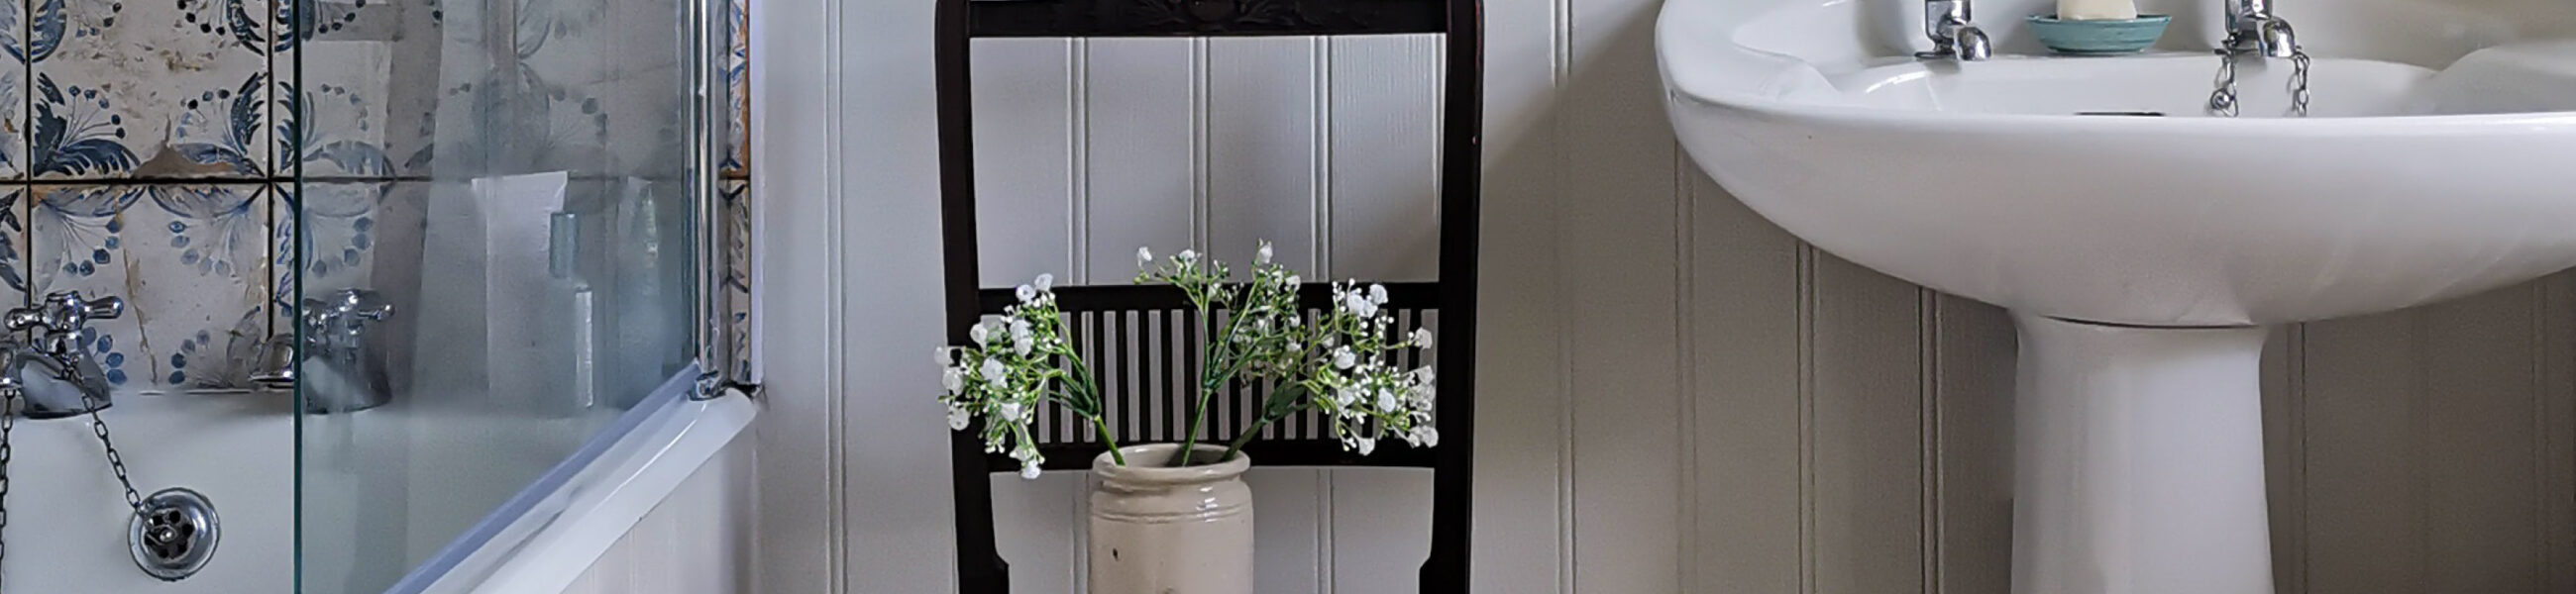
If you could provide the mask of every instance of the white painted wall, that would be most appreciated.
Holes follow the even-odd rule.
[[[1650,46],[1653,0],[1497,0],[1489,4],[1486,229],[1475,592],[1994,593],[2006,589],[2013,333],[1998,309],[1913,287],[1813,250],[1749,212],[1685,163],[1664,127]],[[925,352],[940,341],[929,3],[764,0],[754,6],[756,189],[763,202],[764,332],[771,410],[763,415],[763,585],[767,591],[936,592],[953,588],[944,435]],[[1408,232],[1428,206],[1428,145],[1397,141],[1430,118],[1430,44],[1400,38],[1352,42],[1254,41],[981,42],[977,58],[990,274],[1011,279],[1047,269],[1102,282],[1123,277],[1135,244],[1202,244],[1234,258],[1258,235],[1335,274],[1410,275],[1432,240]],[[2576,277],[2562,276],[2449,304],[2282,330],[2266,368],[2278,564],[2285,593],[2576,592]],[[1417,519],[1420,481],[1391,473],[1265,471],[1258,482],[1264,592],[1397,592],[1421,546],[1393,521]],[[1052,477],[997,492],[1024,592],[1064,592],[1077,581],[1078,480]]]

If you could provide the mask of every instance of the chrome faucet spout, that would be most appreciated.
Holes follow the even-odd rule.
[[[1992,51],[1988,36],[1973,24],[1973,12],[1969,0],[1925,0],[1925,32],[1934,44],[1934,50],[1916,53],[1919,59],[1955,59],[1965,61],[1982,61],[1991,57]]]
[[[2273,14],[2267,0],[2225,0],[2227,9],[2228,34],[2221,51],[2231,54],[2254,54],[2277,58],[2290,58],[2300,51],[2294,30],[2287,21]]]

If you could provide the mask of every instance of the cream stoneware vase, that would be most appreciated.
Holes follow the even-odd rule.
[[[1251,492],[1240,476],[1249,468],[1248,456],[1239,454],[1231,461],[1174,468],[1166,464],[1181,449],[1176,443],[1120,447],[1129,465],[1117,465],[1107,452],[1095,458],[1093,468],[1097,482],[1091,499],[1089,544],[1089,591],[1093,594],[1250,594],[1253,590],[1254,548],[1254,513]],[[1224,452],[1222,446],[1202,445],[1194,449],[1198,461],[1212,460]]]

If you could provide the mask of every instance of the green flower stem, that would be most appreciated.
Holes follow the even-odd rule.
[[[1263,413],[1259,419],[1234,439],[1217,461],[1221,462],[1230,461],[1266,426],[1278,420],[1304,410],[1307,404],[1304,395],[1310,392],[1304,384],[1291,384],[1281,388],[1264,407]]]
[[[1203,371],[1197,406],[1190,413],[1187,420],[1188,428],[1184,442],[1176,455],[1169,461],[1168,466],[1176,468],[1187,466],[1201,432],[1202,418],[1213,394],[1212,386],[1220,382],[1208,372]],[[1222,361],[1227,341],[1224,335],[1210,335],[1210,343],[1204,350],[1204,360],[1212,363]],[[1213,316],[1202,300],[1195,303],[1203,314],[1197,319],[1201,334],[1208,332]],[[1229,320],[1225,330],[1230,331],[1234,320]]]
[[[1265,415],[1230,443],[1228,449],[1219,457],[1218,462],[1224,462],[1231,461],[1252,438],[1258,435],[1260,430],[1275,419]]]
[[[1118,446],[1117,439],[1099,415],[1091,414],[1085,414],[1085,418],[1091,423],[1105,444],[1109,446],[1109,451],[1115,465],[1126,466],[1127,462]]]

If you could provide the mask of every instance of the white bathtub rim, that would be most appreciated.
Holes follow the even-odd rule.
[[[758,408],[742,393],[730,390],[724,397],[701,402],[680,398],[650,398],[640,406],[650,408],[640,422],[564,481],[504,524],[478,547],[461,553],[450,568],[434,573],[416,573],[387,592],[437,594],[558,592],[569,586],[617,541],[699,469],[748,428]]]

